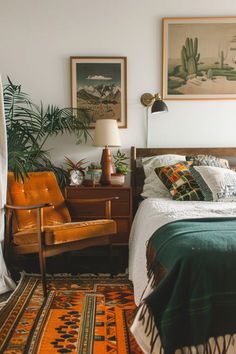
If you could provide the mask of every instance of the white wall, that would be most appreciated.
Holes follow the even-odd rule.
[[[143,92],[159,92],[161,88],[161,17],[217,16],[232,16],[236,14],[235,0],[226,0],[219,2],[212,0],[200,0],[196,1],[186,0],[98,0],[0,0],[0,71],[5,82],[8,74],[15,83],[20,83],[25,91],[29,93],[36,102],[41,101],[66,106],[70,105],[70,89],[69,56],[127,56],[128,62],[128,129],[121,129],[122,147],[128,149],[132,145],[145,146],[145,108],[138,102]],[[150,117],[150,145],[163,147],[200,146],[236,146],[236,101],[184,101],[172,102],[168,101],[169,113],[158,118]],[[52,140],[49,146],[54,148],[51,154],[55,162],[61,162],[64,155],[74,158],[86,157],[91,160],[99,160],[101,150],[90,145],[75,145],[75,138],[63,136]]]

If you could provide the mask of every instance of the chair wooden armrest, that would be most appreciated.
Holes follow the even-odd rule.
[[[8,240],[8,244],[10,242],[9,235],[10,235],[10,231],[12,215],[13,211],[27,210],[31,210],[36,209],[37,211],[37,230],[39,247],[41,250],[43,239],[42,241],[43,225],[43,208],[50,207],[54,205],[51,203],[39,203],[41,204],[30,205],[26,206],[5,204],[4,208],[6,209],[6,216],[7,226],[6,231]]]
[[[117,200],[120,198],[118,197],[109,197],[107,198],[98,198],[90,199],[92,198],[82,199],[65,199],[66,203],[82,204],[88,204],[99,203],[103,203],[108,201]]]
[[[66,204],[74,204],[81,205],[88,204],[105,203],[105,215],[106,219],[111,219],[111,201],[113,200],[117,200],[120,198],[118,197],[107,197],[109,198],[105,198],[83,199],[65,199]]]
[[[25,206],[21,205],[15,205],[5,204],[4,207],[6,211],[7,230],[7,234],[10,229],[11,220],[13,211],[27,210],[30,210],[37,209],[37,226],[38,230],[42,230],[42,209],[46,207],[49,207],[53,205],[52,203],[42,203],[38,204]]]
[[[52,203],[43,203],[39,204],[26,206],[19,206],[6,204],[4,207],[6,208],[4,209],[20,210],[25,210],[40,209],[45,207],[49,207],[53,205]]]

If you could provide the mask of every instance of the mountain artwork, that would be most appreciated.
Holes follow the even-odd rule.
[[[72,77],[72,96],[74,92],[74,97],[72,97],[73,105],[80,109],[82,109],[91,120],[93,127],[97,119],[116,119],[121,128],[124,122],[125,106],[125,98],[124,100],[125,86],[123,81],[122,83],[124,69],[121,62],[110,62],[111,58],[104,62],[102,59],[91,58],[90,61],[88,57],[84,62],[80,60],[72,65],[72,73],[74,68],[74,74]]]
[[[77,93],[77,103],[80,108],[85,108],[88,114],[93,122],[100,118],[106,118],[115,119],[120,122],[121,112],[121,96],[120,87],[113,84],[109,85],[105,84],[104,85],[100,84],[93,86],[87,86],[79,87]]]

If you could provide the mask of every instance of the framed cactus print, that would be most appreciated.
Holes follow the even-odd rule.
[[[221,17],[215,18],[212,17],[208,18],[163,18],[163,62],[162,91],[163,99],[168,100],[191,100],[236,99],[236,17]]]

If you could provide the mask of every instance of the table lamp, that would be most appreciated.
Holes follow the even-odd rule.
[[[105,186],[110,185],[111,177],[111,173],[113,172],[112,163],[112,155],[110,149],[107,147],[113,147],[121,145],[120,137],[117,122],[117,120],[113,119],[100,119],[96,121],[95,128],[94,144],[97,146],[104,147],[101,159],[102,173],[100,181],[101,185]]]

